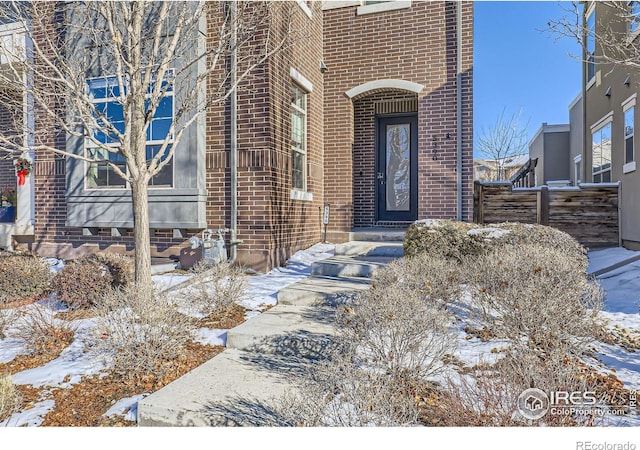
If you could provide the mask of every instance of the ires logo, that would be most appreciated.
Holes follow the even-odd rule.
[[[592,391],[579,392],[555,391],[548,393],[536,388],[530,388],[522,392],[518,398],[517,409],[520,415],[525,419],[534,420],[542,418],[548,413],[566,415],[580,414],[584,415],[586,410],[590,414],[596,414],[601,415],[601,413],[593,412],[598,408],[593,408],[597,403],[597,399],[596,392]]]

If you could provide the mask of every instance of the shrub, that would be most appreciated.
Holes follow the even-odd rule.
[[[10,417],[13,413],[17,411],[21,402],[21,397],[20,393],[13,383],[11,376],[8,374],[0,375],[0,422]]]
[[[511,339],[517,344],[549,351],[563,345],[570,353],[580,353],[584,345],[596,336],[600,327],[597,317],[602,305],[602,293],[597,283],[588,281],[585,269],[587,264],[576,264],[575,258],[561,250],[535,244],[506,245],[465,265],[469,272],[468,277],[473,307],[478,313],[482,323],[498,336]]]
[[[226,262],[210,265],[199,262],[194,268],[195,274],[192,280],[192,289],[188,292],[196,294],[189,298],[192,302],[191,306],[196,308],[200,314],[207,316],[225,313],[242,300],[248,294],[248,284],[242,267]]]
[[[96,261],[106,266],[111,274],[113,287],[124,287],[128,286],[134,282],[134,260],[130,257],[115,253],[97,253],[91,256]]]
[[[560,249],[579,262],[586,260],[586,249],[568,234],[552,227],[532,224],[510,223],[502,223],[486,225],[480,225],[448,220],[419,221],[411,225],[407,231],[404,243],[405,255],[426,254],[455,260],[459,262],[466,258],[483,255],[507,245],[537,245],[551,248]]]
[[[6,303],[17,301],[35,299],[48,293],[51,273],[46,263],[41,259],[31,255],[23,254],[9,254],[0,256],[0,303]]]
[[[419,411],[415,399],[415,391],[408,388],[404,380],[395,380],[388,373],[372,371],[350,360],[350,356],[336,352],[333,357],[312,367],[308,376],[300,381],[299,388],[294,392],[289,392],[277,401],[276,410],[280,426],[338,426],[342,427],[381,426],[408,426],[417,424]]]
[[[521,426],[525,425],[546,426],[594,425],[593,417],[578,414],[555,414],[550,412],[540,419],[532,421],[518,413],[518,398],[528,388],[537,388],[546,393],[559,391],[566,392],[579,392],[596,391],[596,385],[591,378],[584,376],[580,363],[576,358],[569,358],[561,351],[552,351],[544,354],[526,349],[518,349],[510,348],[504,356],[491,366],[478,367],[469,374],[454,378],[448,376],[434,403],[425,408],[424,422],[446,426]]]
[[[75,327],[71,322],[55,319],[55,312],[45,304],[34,304],[24,311],[22,315],[16,324],[15,336],[27,342],[28,348],[32,351],[38,354],[57,354],[74,340],[75,334]]]
[[[17,319],[19,315],[18,311],[15,309],[8,309],[4,310],[0,310],[0,339],[4,339],[6,336],[6,331],[8,327],[14,323]]]
[[[191,319],[177,311],[164,295],[157,292],[140,292],[133,285],[127,288],[110,290],[96,305],[97,321],[95,329],[94,350],[113,360],[115,371],[126,376],[132,376],[151,371],[160,377],[162,374],[164,361],[176,359],[183,353],[187,344],[194,338],[195,328]]]
[[[472,224],[447,220],[437,220],[439,221],[417,222],[410,225],[406,233],[404,244],[404,255],[409,256],[423,254],[450,259],[460,262],[465,257],[472,255],[479,255],[485,253],[487,245],[482,235],[468,234],[468,231],[474,228]]]
[[[390,374],[397,379],[404,378],[412,382],[423,379],[435,374],[443,368],[442,357],[447,353],[453,350],[455,338],[451,330],[452,317],[438,298],[433,298],[426,294],[425,285],[413,282],[384,284],[375,284],[369,289],[359,294],[353,303],[343,308],[339,318],[339,329],[346,342],[350,343],[354,353],[363,364]]]
[[[52,280],[52,289],[59,301],[64,302],[71,309],[85,308],[93,306],[113,288],[131,284],[133,277],[132,263],[130,258],[118,255],[101,254],[82,257],[67,263],[64,267]]]
[[[458,300],[462,292],[461,284],[464,280],[464,274],[459,265],[452,261],[444,258],[430,256],[426,254],[420,254],[413,257],[400,258],[391,262],[382,270],[376,272],[373,277],[373,284],[376,289],[383,289],[387,286],[395,285],[415,292],[422,296],[426,303],[443,306],[447,305]]]

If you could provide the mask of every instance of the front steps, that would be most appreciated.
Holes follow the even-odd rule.
[[[295,377],[302,375],[328,352],[333,343],[336,331],[333,325],[337,306],[347,294],[366,290],[370,285],[369,276],[395,258],[401,256],[399,242],[379,242],[365,241],[337,245],[336,256],[312,264],[312,276],[278,291],[278,304],[269,310],[228,331],[226,349],[214,358],[138,403],[138,426],[260,426],[277,425],[276,399],[296,390]]]

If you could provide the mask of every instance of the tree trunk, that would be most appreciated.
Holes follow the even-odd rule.
[[[149,222],[148,195],[148,183],[144,178],[141,180],[131,180],[133,212],[134,218],[134,235],[135,257],[135,280],[138,291],[150,292],[152,288],[151,271],[150,235]]]

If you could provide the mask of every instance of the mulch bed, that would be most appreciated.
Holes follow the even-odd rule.
[[[156,391],[220,353],[225,347],[198,344],[194,343],[188,346],[187,352],[175,361],[168,361],[162,372],[166,374],[161,379],[151,373],[139,375],[135,377],[125,377],[121,375],[111,373],[105,376],[97,376],[87,377],[70,388],[56,388],[52,393],[55,403],[55,408],[45,416],[42,426],[63,426],[67,427],[80,426],[90,427],[109,426],[119,427],[128,426],[136,426],[136,422],[127,420],[122,415],[115,415],[108,417],[103,415],[118,399],[125,398],[144,393],[150,393]]]
[[[44,416],[42,426],[65,427],[110,427],[136,426],[136,422],[125,419],[123,415],[114,415],[107,417],[103,415],[117,400],[145,393],[153,393],[222,352],[225,347],[196,343],[190,343],[185,351],[178,359],[162,362],[155,373],[142,373],[131,376],[111,372],[104,374],[87,377],[67,388],[45,386],[37,388],[30,385],[16,385],[22,396],[22,410],[28,410],[38,402],[52,398],[55,402],[54,408]],[[57,358],[71,342],[57,341],[43,346],[40,351],[25,355],[19,355],[8,363],[0,363],[0,374],[5,373],[13,374],[41,366]],[[199,320],[198,325],[202,327],[225,329],[234,327],[245,321],[246,308],[235,305],[225,312]],[[56,317],[63,320],[73,320],[92,317],[95,313],[89,310],[77,310],[57,313]]]

